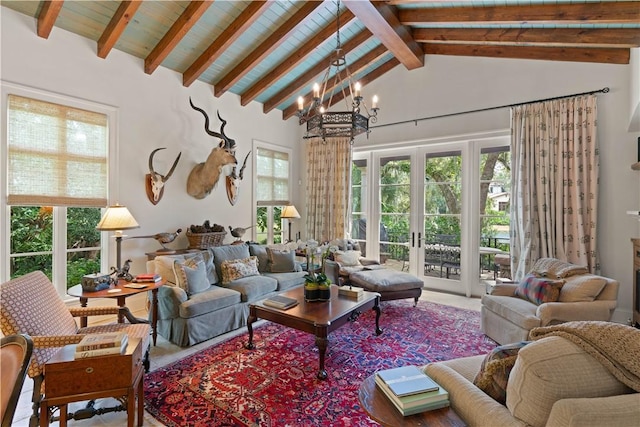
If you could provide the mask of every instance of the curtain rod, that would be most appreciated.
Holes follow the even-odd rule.
[[[605,87],[602,89],[591,91],[549,98],[530,101],[521,103],[490,107],[480,109],[470,110],[462,112],[444,114],[440,115],[407,120],[384,124],[369,127],[372,129],[395,125],[410,123],[415,123],[417,126],[417,122],[427,120],[448,117],[472,113],[488,111],[498,109],[509,108],[521,105],[525,105],[535,103],[555,100],[578,96],[595,94],[598,93],[609,93],[609,87]]]

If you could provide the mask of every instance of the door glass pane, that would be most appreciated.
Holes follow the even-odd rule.
[[[459,280],[460,276],[461,256],[461,193],[462,157],[460,151],[441,153],[429,153],[425,155],[424,214],[424,275]]]
[[[400,271],[409,269],[409,236],[411,201],[411,161],[409,156],[381,157],[380,162],[380,260],[386,267]]]
[[[351,190],[352,198],[351,217],[352,221],[351,234],[351,238],[359,242],[361,250],[362,256],[366,256],[366,242],[367,236],[366,224],[367,188],[368,171],[366,159],[352,160],[351,175]]]
[[[480,159],[480,213],[481,224],[480,247],[480,274],[482,278],[492,279],[498,276],[511,278],[509,265],[510,229],[509,225],[510,191],[511,184],[510,175],[510,152],[508,146],[482,149]]]
[[[53,225],[53,207],[29,207],[11,206],[10,253],[10,277],[14,278],[38,270],[43,271],[50,279],[52,276]]]

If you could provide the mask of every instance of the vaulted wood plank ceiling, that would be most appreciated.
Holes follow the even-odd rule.
[[[1,0],[1,5],[37,19],[37,35],[43,38],[55,37],[55,26],[96,41],[96,55],[106,59],[112,49],[118,49],[145,60],[141,72],[151,74],[161,65],[182,74],[184,86],[189,87],[196,79],[213,84],[215,97],[229,92],[239,95],[241,104],[261,102],[265,113],[280,108],[285,120],[296,114],[295,98],[301,94],[309,98],[313,82],[321,80],[337,42],[338,20],[340,28],[340,41],[355,79],[366,85],[399,65],[408,71],[429,66],[429,55],[452,55],[625,64],[629,62],[630,48],[640,46],[640,1],[546,0],[468,0],[450,1],[428,0],[400,0],[380,1],[342,0],[338,11],[334,0],[316,1],[284,0],[260,1],[62,1],[21,1]],[[332,103],[339,102],[343,97],[337,93]]]

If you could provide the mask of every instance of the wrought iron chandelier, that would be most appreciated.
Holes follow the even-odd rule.
[[[337,36],[337,45],[324,76],[321,84],[315,83],[313,87],[313,95],[309,105],[305,108],[305,100],[301,95],[297,101],[299,122],[302,126],[306,121],[307,130],[304,139],[320,137],[325,143],[328,138],[344,137],[349,138],[351,145],[357,135],[370,132],[369,123],[377,122],[378,102],[378,97],[374,94],[370,110],[363,100],[361,92],[362,88],[359,82],[352,83],[352,78],[340,40],[340,26],[339,15],[340,9],[338,0],[336,10]],[[337,101],[344,99],[346,106],[346,111],[328,111],[333,104],[334,96]]]

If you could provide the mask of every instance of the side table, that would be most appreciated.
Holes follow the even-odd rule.
[[[364,380],[359,389],[358,395],[360,403],[370,418],[384,426],[394,427],[398,426],[409,427],[425,426],[434,427],[461,427],[466,425],[462,419],[449,407],[428,411],[413,415],[403,417],[386,395],[375,385],[375,373]]]
[[[68,295],[79,298],[82,307],[86,307],[89,299],[96,298],[116,298],[118,307],[126,307],[126,298],[144,292],[151,291],[152,295],[151,307],[152,313],[151,324],[153,343],[156,347],[157,335],[158,300],[157,296],[158,288],[166,283],[164,279],[159,282],[145,283],[146,287],[141,289],[128,288],[123,286],[130,283],[120,279],[117,285],[112,285],[109,289],[93,292],[87,292],[83,290],[81,285],[77,285],[72,287],[67,290]],[[87,317],[80,317],[80,327],[87,327]],[[124,323],[124,318],[122,314],[118,314],[118,323]],[[143,319],[139,319],[141,323],[149,321]]]
[[[44,397],[40,405],[40,427],[48,427],[52,412],[50,408],[59,408],[60,416],[59,423],[60,427],[67,427],[67,405],[71,403],[110,397],[119,399],[126,396],[126,408],[122,405],[110,410],[115,411],[127,410],[127,427],[133,427],[136,414],[135,405],[137,398],[137,426],[142,426],[143,422],[144,400],[144,389],[141,339],[131,338],[124,354],[119,354],[93,357],[81,359],[74,359],[76,345],[66,345],[47,362],[44,367],[45,380],[44,385]]]

